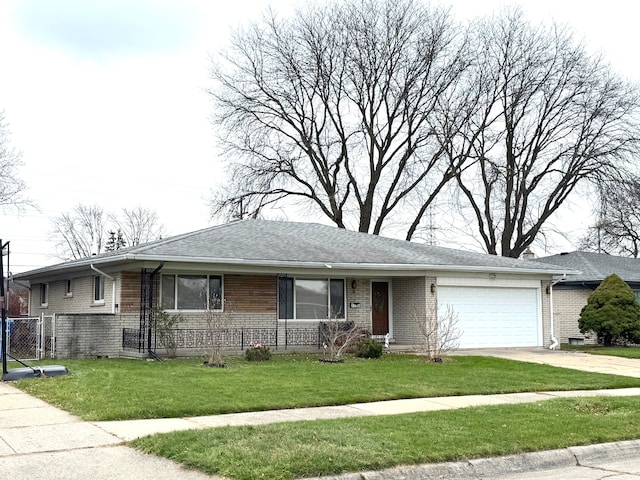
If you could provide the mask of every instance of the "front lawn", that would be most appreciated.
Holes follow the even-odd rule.
[[[288,479],[335,474],[348,471],[377,470],[397,465],[443,462],[561,448],[570,446],[640,438],[640,397],[562,399],[526,404],[466,408],[457,410],[377,417],[366,417],[243,427],[228,427],[204,430],[194,430],[155,435],[136,440],[131,445],[145,452],[166,457],[198,470],[240,480],[265,479]]]
[[[427,363],[423,357],[408,355],[388,354],[377,360],[350,358],[343,364],[326,364],[318,362],[318,355],[276,355],[268,362],[246,362],[240,357],[229,357],[228,368],[207,368],[197,359],[157,362],[117,359],[59,361],[70,370],[70,376],[20,381],[15,384],[25,391],[84,419],[93,421],[209,415],[236,412],[341,404],[407,398],[534,391],[639,387],[640,379],[592,373],[487,357],[452,356],[443,364]]]
[[[624,347],[606,347],[599,345],[571,345],[563,344],[561,347],[562,350],[574,351],[578,351],[592,354],[616,356],[625,358],[640,359],[640,346]]]

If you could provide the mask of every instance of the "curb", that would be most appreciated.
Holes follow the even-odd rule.
[[[378,471],[374,471],[308,478],[306,480],[445,480],[476,480],[490,478],[494,476],[539,471],[560,468],[592,465],[604,460],[611,461],[623,461],[640,457],[640,440],[624,441],[592,445],[569,447],[561,449],[471,460],[459,462],[454,462],[395,467]]]

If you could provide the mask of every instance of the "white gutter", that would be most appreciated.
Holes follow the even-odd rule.
[[[560,342],[557,339],[554,335],[554,316],[553,293],[553,286],[566,278],[566,274],[562,274],[564,275],[560,278],[551,282],[549,289],[550,300],[550,334],[552,343],[549,347],[550,350],[555,350]]]
[[[90,268],[94,271],[103,276],[110,279],[112,282],[112,300],[111,313],[114,314],[116,313],[115,308],[116,302],[115,289],[116,291],[115,285],[116,281],[114,277],[109,275],[106,273],[95,267],[94,264],[90,264]]]
[[[555,275],[566,274],[567,269],[553,268],[549,269],[543,268],[522,268],[506,266],[458,265],[434,264],[407,264],[363,263],[335,263],[317,262],[270,260],[250,260],[235,258],[191,257],[169,256],[160,258],[156,255],[132,254],[125,254],[123,259],[138,261],[163,261],[187,263],[203,263],[229,265],[249,265],[255,267],[269,267],[280,268],[284,267],[299,268],[329,268],[363,270],[370,270],[431,271],[436,270],[441,271],[479,273],[489,272],[517,274],[550,274]],[[569,273],[578,273],[571,270]]]

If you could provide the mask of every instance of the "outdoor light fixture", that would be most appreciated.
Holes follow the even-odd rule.
[[[436,290],[436,286],[433,282],[430,286],[430,290],[432,294],[434,294]]]
[[[354,278],[351,283],[351,287],[353,291],[354,290],[356,289],[356,281]]]

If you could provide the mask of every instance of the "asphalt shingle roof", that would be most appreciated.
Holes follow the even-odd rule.
[[[329,264],[335,266],[350,266],[354,268],[372,266],[395,268],[423,266],[447,269],[553,273],[558,273],[566,269],[553,265],[428,245],[350,231],[320,224],[247,219],[213,227],[85,259],[20,274],[21,277],[53,269],[68,268],[79,263],[92,263],[101,264],[125,260],[160,260],[258,265],[279,264],[294,266],[313,264]]]
[[[565,283],[574,282],[587,282],[600,281],[609,275],[615,273],[627,282],[640,282],[640,259],[615,256],[602,253],[578,251],[573,252],[538,258],[537,261],[560,266],[582,272],[578,274],[568,275]]]

